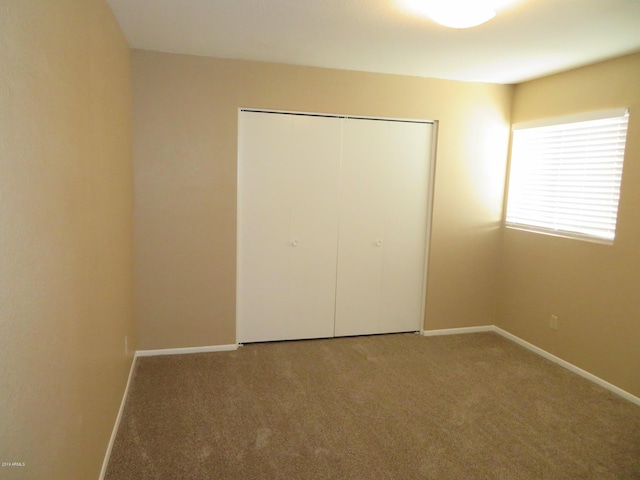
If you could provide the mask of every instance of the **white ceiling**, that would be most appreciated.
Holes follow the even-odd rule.
[[[458,30],[442,27],[409,11],[404,0],[108,0],[132,48],[166,52],[283,63],[483,82],[515,83],[640,50],[640,0],[515,0],[488,23],[471,29]]]

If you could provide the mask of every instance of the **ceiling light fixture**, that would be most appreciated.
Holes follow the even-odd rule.
[[[499,4],[505,3],[505,0],[404,0],[407,7],[414,11],[425,15],[441,25],[452,28],[461,29],[474,27],[482,24],[494,18],[496,14],[496,9]]]

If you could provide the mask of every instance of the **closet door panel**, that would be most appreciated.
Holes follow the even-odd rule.
[[[335,329],[336,336],[342,336],[378,333],[379,328],[382,267],[384,240],[382,236],[384,223],[384,192],[382,179],[387,148],[387,133],[386,122],[357,119],[346,119],[344,124],[343,149],[340,177],[340,214]]]
[[[424,288],[424,275],[427,222],[429,158],[431,153],[431,125],[405,122],[389,122],[389,147],[390,155],[385,166],[384,237],[385,237],[381,299],[380,333],[411,331],[419,330],[422,324]]]
[[[291,273],[290,282],[288,338],[309,338],[330,337],[334,336],[335,290],[338,231],[338,180],[341,132],[341,122],[334,118],[291,115],[290,120],[290,139],[293,150],[293,160],[290,167],[291,183],[290,211]]]
[[[237,300],[238,343],[250,342],[369,334],[418,330],[422,322],[428,195],[429,162],[431,153],[432,125],[408,122],[252,112],[240,112],[239,130],[238,197],[238,263]]]
[[[286,338],[289,291],[288,282],[290,267],[289,257],[291,253],[288,238],[290,217],[289,210],[289,189],[285,187],[290,183],[290,148],[285,140],[289,137],[289,123],[287,118],[265,114],[241,112],[239,125],[238,206],[238,235],[237,308],[238,342],[246,342],[276,340]]]

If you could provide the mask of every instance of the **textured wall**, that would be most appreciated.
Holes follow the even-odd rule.
[[[631,110],[616,236],[613,246],[604,245],[507,229],[504,233],[499,310],[500,326],[534,344],[640,397],[640,231],[640,87],[640,53],[519,85],[515,89],[513,121],[520,122],[578,113],[624,107]],[[557,331],[549,329],[549,314],[556,314],[559,318]]]
[[[440,120],[425,329],[430,329],[492,324],[495,320],[499,227],[508,138],[508,128],[512,87],[229,60],[141,51],[133,51],[136,275],[136,311],[141,349],[171,348],[235,343],[237,110],[244,107]]]
[[[133,335],[132,206],[130,51],[105,1],[101,0],[0,1],[0,327],[0,462],[24,462],[24,467],[0,467],[1,479],[86,480],[98,477],[132,359],[124,350],[124,337]]]

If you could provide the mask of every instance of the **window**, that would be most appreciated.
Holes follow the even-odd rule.
[[[614,242],[628,119],[628,113],[625,109],[610,111],[514,126],[506,222],[506,226],[538,232],[608,243]]]

